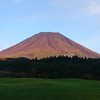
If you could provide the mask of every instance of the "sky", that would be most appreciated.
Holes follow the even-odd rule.
[[[100,53],[100,0],[0,0],[0,51],[13,45],[18,43],[27,38],[37,33],[42,32],[59,32],[66,36],[67,37],[88,48],[99,53]]]

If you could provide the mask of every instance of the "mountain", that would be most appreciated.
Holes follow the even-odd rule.
[[[57,56],[61,55],[74,56],[76,55],[80,57],[95,58],[100,58],[100,55],[97,53],[91,50],[86,48],[87,47],[82,46],[79,44],[66,37],[59,33],[55,32],[41,32],[37,34],[36,34],[33,36],[11,47],[0,52],[0,56],[1,58],[16,57],[26,57],[31,59],[36,57],[39,58],[47,57],[52,56]]]

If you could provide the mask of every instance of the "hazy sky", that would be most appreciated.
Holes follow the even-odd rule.
[[[100,53],[100,0],[0,0],[0,50],[1,50],[17,43],[39,32],[51,31],[54,32],[59,32],[63,34],[73,40],[99,53]]]

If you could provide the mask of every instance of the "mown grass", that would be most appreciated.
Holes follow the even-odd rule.
[[[0,100],[100,100],[100,81],[92,81],[76,79],[45,79],[41,79],[23,78],[0,78]]]

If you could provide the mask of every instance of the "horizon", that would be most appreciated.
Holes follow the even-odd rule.
[[[0,9],[1,7],[0,14],[1,14],[0,19],[1,24],[0,25],[0,35],[1,33],[0,40],[0,51],[1,51],[18,43],[40,32],[58,32],[69,38],[74,41],[98,53],[100,53],[100,48],[99,43],[100,45],[100,38],[99,40],[100,34],[100,27],[99,29],[100,23],[100,0],[75,0],[39,0],[41,1],[33,0],[28,0],[30,1],[24,0],[1,0],[0,3]]]

